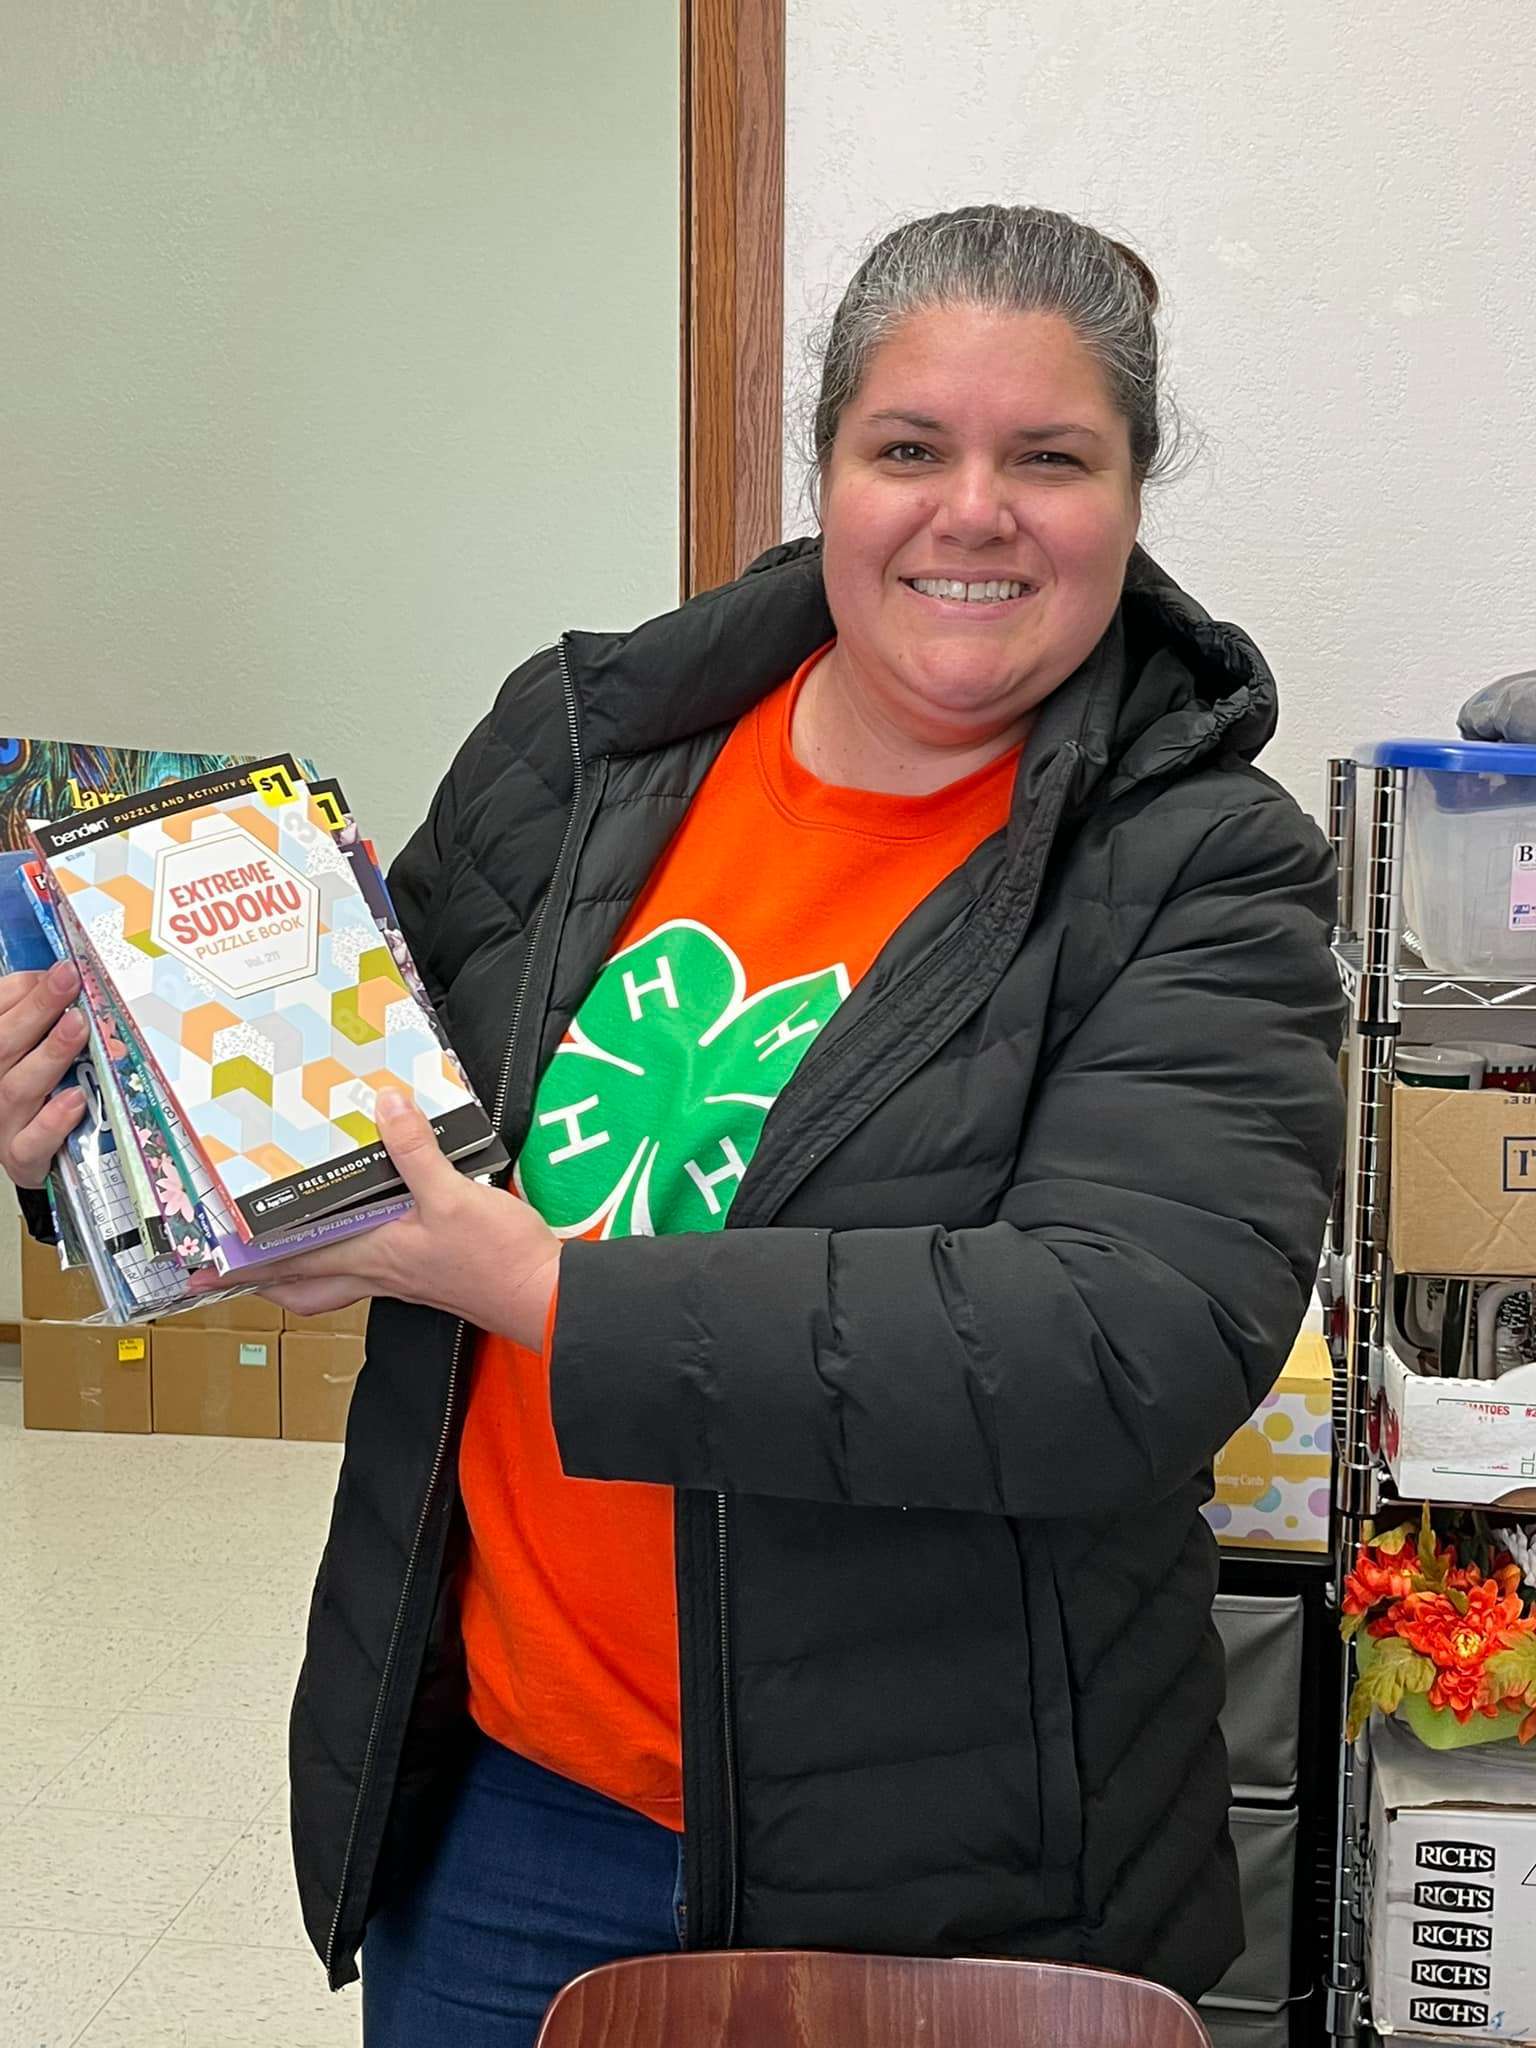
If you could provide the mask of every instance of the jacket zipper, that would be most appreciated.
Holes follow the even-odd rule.
[[[408,1560],[378,1689],[338,1884],[336,1905],[327,1944],[326,1969],[333,1990],[335,1954],[359,1826],[370,1784],[379,1733],[421,1545],[447,1452],[467,1323],[460,1318],[455,1332],[441,1429]],[[583,772],[573,686],[570,678],[564,637],[557,649],[575,772],[571,805],[550,886],[536,916],[515,1001],[491,1115],[492,1126],[500,1133],[517,1036],[531,981],[533,963],[546,913],[568,851],[580,806]]]
[[[722,1947],[729,1948],[735,1944],[739,1896],[738,1805],[733,1718],[734,1714],[729,1609],[728,1499],[724,1492],[716,1496],[717,1585],[720,1640],[720,1703],[722,1715],[722,1759],[726,1813],[726,1860],[727,1876],[725,1929]]]

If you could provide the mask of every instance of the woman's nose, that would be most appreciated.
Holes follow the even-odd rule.
[[[971,548],[995,539],[1012,539],[1017,531],[1017,522],[1010,505],[1006,481],[993,467],[976,465],[953,470],[934,521],[935,536]]]

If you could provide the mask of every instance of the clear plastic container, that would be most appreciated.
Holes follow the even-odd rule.
[[[1405,769],[1406,799],[1403,826],[1404,920],[1420,946],[1426,965],[1437,972],[1536,980],[1536,747],[1490,742],[1399,740],[1364,749],[1356,758],[1362,765]]]

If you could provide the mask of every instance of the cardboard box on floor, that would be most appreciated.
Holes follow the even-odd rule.
[[[1321,1553],[1330,1547],[1332,1366],[1326,1342],[1317,1328],[1301,1331],[1279,1380],[1253,1416],[1219,1453],[1214,1467],[1214,1497],[1204,1511],[1223,1545]]]
[[[1397,1271],[1407,1273],[1517,1278],[1536,1273],[1536,1097],[1488,1089],[1468,1091],[1398,1086],[1392,1090],[1390,1189],[1388,1251]]]
[[[155,1326],[152,1373],[154,1433],[274,1438],[280,1435],[280,1334],[272,1329],[216,1330],[178,1327],[181,1319],[173,1318]]]
[[[290,1309],[283,1312],[285,1330],[307,1333],[333,1332],[360,1335],[365,1332],[371,1301],[364,1299],[348,1307],[320,1315],[299,1315]]]
[[[21,1245],[22,1316],[27,1320],[72,1323],[100,1312],[102,1304],[93,1281],[86,1269],[61,1267],[57,1246],[37,1243],[23,1222],[19,1222]]]
[[[265,1331],[278,1332],[283,1328],[283,1311],[257,1294],[246,1292],[222,1302],[209,1303],[165,1317],[165,1323],[185,1329]]]
[[[1511,1741],[1442,1754],[1420,1745],[1411,1733],[1378,1717],[1372,1723],[1371,1881],[1367,1912],[1372,2025],[1388,2037],[1419,2042],[1425,2034],[1528,2042],[1536,2038],[1536,1755]]]
[[[24,1428],[149,1434],[152,1426],[151,1382],[153,1333],[142,1328],[23,1320],[21,1342]]]
[[[364,1337],[359,1333],[288,1329],[282,1337],[282,1436],[290,1440],[342,1442],[353,1388],[364,1359]]]

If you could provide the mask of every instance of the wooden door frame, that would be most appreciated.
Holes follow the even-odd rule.
[[[683,597],[732,579],[756,555],[782,537],[785,0],[681,0],[682,58],[680,535]]]

